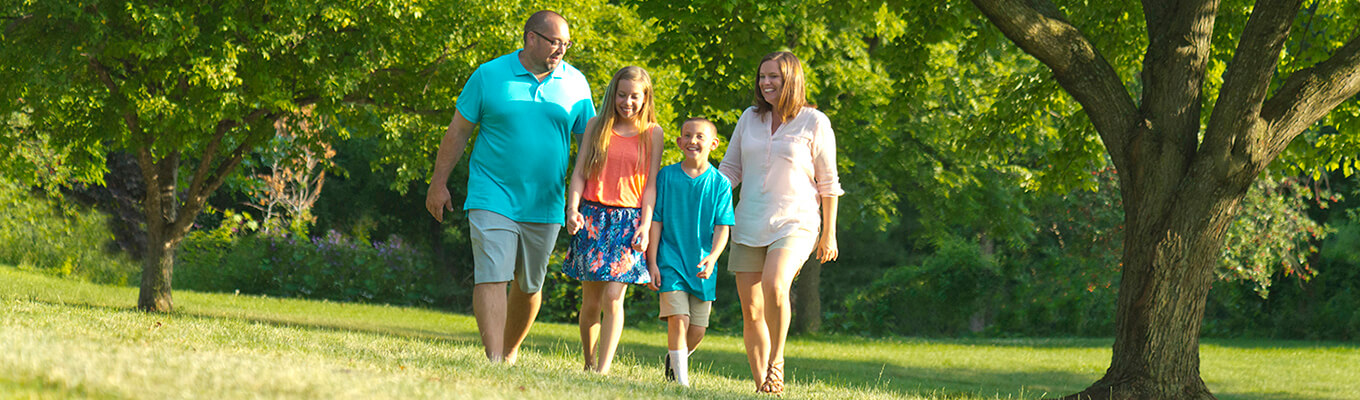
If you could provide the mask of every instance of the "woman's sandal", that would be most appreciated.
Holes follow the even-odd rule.
[[[780,362],[781,363],[773,363],[769,365],[766,378],[760,389],[760,392],[781,396],[784,391],[784,383],[782,367],[784,363]]]

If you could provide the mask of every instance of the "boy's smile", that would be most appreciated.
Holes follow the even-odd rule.
[[[717,140],[716,133],[709,124],[694,122],[687,122],[682,127],[681,134],[676,140],[676,144],[680,148],[686,159],[699,160],[706,160],[709,152],[717,145]]]

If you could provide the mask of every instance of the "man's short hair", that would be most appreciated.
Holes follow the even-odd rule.
[[[555,21],[560,20],[565,22],[565,18],[556,12],[549,10],[541,10],[531,15],[526,21],[524,31],[526,34],[531,31],[540,31],[545,30]]]

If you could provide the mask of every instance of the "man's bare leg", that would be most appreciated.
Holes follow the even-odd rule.
[[[530,294],[523,291],[517,281],[512,281],[509,286],[508,306],[504,323],[504,337],[503,346],[504,361],[509,364],[514,364],[517,358],[519,348],[526,337],[539,311],[541,303],[541,291]]]
[[[494,282],[474,285],[473,308],[485,354],[488,360],[494,363],[505,361],[504,340],[507,320],[506,307],[507,298],[505,293],[506,287],[506,282]]]

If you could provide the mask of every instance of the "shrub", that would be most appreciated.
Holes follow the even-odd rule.
[[[253,223],[248,217],[230,214],[221,227],[189,234],[176,255],[177,261],[176,283],[179,288],[209,291],[233,292],[343,301],[436,307],[448,307],[457,290],[445,274],[433,268],[428,256],[408,245],[399,237],[393,236],[384,242],[365,243],[331,231],[324,236],[304,238],[249,233]]]
[[[109,249],[113,238],[108,226],[109,217],[91,208],[81,207],[30,193],[28,189],[0,176],[0,264],[8,264],[57,276],[77,278],[103,284],[128,285],[140,270],[137,264],[125,255]]]

